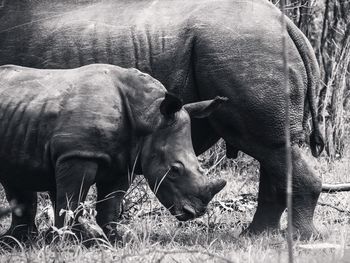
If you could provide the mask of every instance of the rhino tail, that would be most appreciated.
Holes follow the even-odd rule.
[[[309,110],[311,114],[312,122],[312,131],[310,135],[310,145],[311,151],[313,156],[318,157],[324,149],[324,141],[319,125],[318,120],[318,116],[316,102],[316,91],[318,87],[320,78],[320,73],[318,63],[312,47],[310,43],[304,34],[300,30],[291,20],[287,18],[287,30],[289,35],[293,41],[303,61],[306,70],[307,76],[307,85],[305,106],[308,105]],[[303,126],[304,130],[305,130],[308,118],[308,111],[306,106],[304,109]]]

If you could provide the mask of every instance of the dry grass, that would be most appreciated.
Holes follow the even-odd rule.
[[[228,183],[224,190],[218,194],[206,213],[203,217],[190,222],[180,223],[161,207],[144,182],[140,182],[134,191],[127,195],[125,218],[117,225],[122,237],[120,244],[100,243],[88,249],[80,243],[64,242],[45,245],[42,238],[28,248],[0,252],[0,262],[200,262],[288,262],[286,242],[282,235],[270,236],[262,236],[255,238],[238,237],[240,232],[251,220],[255,209],[256,203],[250,195],[245,196],[241,194],[251,194],[256,195],[258,187],[258,163],[251,158],[244,155],[233,161],[228,161],[223,158],[224,152],[221,146],[217,146],[202,159],[203,164],[211,177],[221,177],[226,179]],[[318,206],[316,210],[315,221],[319,229],[327,235],[323,241],[295,242],[295,262],[350,262],[350,236],[349,217],[350,213],[340,212],[328,206]],[[314,160],[306,150],[305,152],[310,163],[325,182],[350,182],[350,164],[348,157],[331,163],[325,156]],[[320,202],[330,204],[341,209],[350,211],[350,193],[338,193],[336,194],[321,194]],[[41,229],[45,229],[51,217],[48,202],[44,195],[41,201],[37,218],[37,223]],[[9,218],[1,221],[0,227],[4,230],[8,227]],[[0,202],[5,203],[3,195]],[[208,155],[212,155],[209,162]],[[226,202],[220,204],[222,200]]]

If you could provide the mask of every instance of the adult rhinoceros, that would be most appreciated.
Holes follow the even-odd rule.
[[[0,135],[0,182],[4,186],[8,201],[14,200],[25,209],[21,215],[13,213],[11,226],[8,233],[21,240],[27,238],[28,233],[36,232],[34,221],[36,210],[36,191],[50,191],[55,206],[55,226],[59,228],[64,226],[64,216],[60,214],[61,209],[70,209],[74,212],[79,202],[84,200],[90,186],[95,183],[97,188],[97,223],[107,231],[109,225],[114,219],[115,211],[120,209],[122,199],[129,185],[130,174],[135,166],[135,173],[143,173],[159,199],[179,220],[186,220],[202,215],[208,203],[214,195],[224,187],[225,181],[208,182],[207,178],[201,175],[198,162],[193,149],[191,138],[190,114],[194,117],[206,117],[225,100],[220,98],[188,104],[183,106],[178,98],[167,93],[163,85],[148,75],[134,69],[125,69],[111,65],[98,64],[67,70],[44,70],[13,66],[0,66],[0,114],[1,118]]]
[[[281,14],[277,8],[266,0],[165,0],[160,1],[100,0],[81,0],[77,1],[61,0],[12,0],[6,1],[0,12],[0,64],[10,63],[39,68],[71,68],[96,62],[108,63],[126,67],[135,67],[159,80],[169,90],[178,95],[187,103],[222,96],[229,98],[229,106],[221,108],[212,117],[199,121],[193,121],[192,135],[195,151],[198,155],[222,138],[226,141],[227,157],[235,157],[239,149],[260,161],[260,183],[257,210],[247,232],[256,233],[279,228],[280,216],[286,207],[285,144],[284,126],[285,120],[284,77],[282,61]],[[313,223],[313,213],[321,188],[321,183],[302,157],[297,144],[304,139],[303,130],[308,111],[305,106],[309,105],[313,121],[313,131],[310,138],[312,152],[316,157],[323,148],[323,142],[316,121],[314,91],[318,81],[318,68],[313,50],[307,40],[291,21],[287,20],[288,37],[287,41],[290,95],[290,111],[293,175],[293,219],[294,229],[305,238],[317,233]]]

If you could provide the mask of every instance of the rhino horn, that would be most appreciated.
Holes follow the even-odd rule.
[[[226,183],[227,182],[223,179],[219,179],[215,180],[215,181],[211,183],[210,187],[210,191],[212,195],[213,196],[219,192],[225,187]]]

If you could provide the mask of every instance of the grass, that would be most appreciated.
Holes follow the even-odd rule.
[[[239,233],[252,219],[256,205],[255,199],[258,189],[258,163],[251,158],[242,154],[238,159],[232,161],[223,158],[224,152],[221,146],[217,146],[200,159],[207,170],[208,176],[225,178],[228,182],[227,186],[213,200],[206,214],[201,218],[188,222],[180,223],[165,210],[161,206],[144,182],[136,183],[136,189],[128,194],[125,205],[126,209],[123,220],[117,225],[122,237],[121,244],[104,243],[88,248],[84,246],[79,242],[61,242],[45,245],[42,238],[27,248],[0,252],[0,262],[201,262],[288,262],[286,240],[280,235],[260,236],[255,238],[239,237]],[[336,210],[327,204],[350,212],[350,193],[337,193],[335,194],[321,194],[320,201],[323,205],[318,205],[315,214],[315,222],[317,226],[327,236],[322,240],[315,240],[308,242],[296,241],[294,246],[295,262],[350,262],[350,236],[349,213]],[[332,162],[326,157],[314,159],[309,152],[305,150],[305,154],[310,164],[322,178],[323,182],[350,182],[350,147],[349,151],[343,159]],[[52,217],[52,213],[46,196],[42,194],[37,220],[40,229],[46,229]],[[0,221],[0,226],[3,231],[9,226],[10,218]],[[93,208],[86,206],[87,214],[91,213]],[[3,193],[0,198],[2,203],[6,202]],[[285,214],[282,221],[285,226]]]

